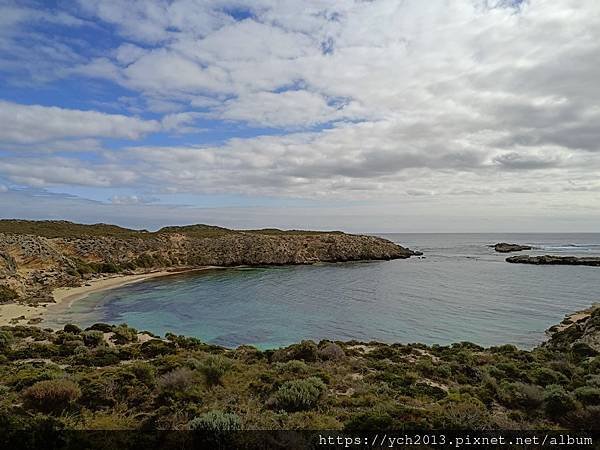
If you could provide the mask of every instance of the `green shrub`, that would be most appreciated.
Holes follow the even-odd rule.
[[[576,356],[585,358],[586,357],[595,356],[599,353],[587,344],[582,342],[577,342],[572,345],[571,349],[572,351]]]
[[[65,333],[70,333],[76,335],[80,334],[82,330],[81,329],[81,328],[74,324],[67,324],[63,327],[63,331],[67,332]]]
[[[277,363],[276,366],[277,371],[281,373],[290,373],[301,374],[309,372],[309,366],[303,361],[296,360],[292,360],[284,363]]]
[[[502,382],[498,389],[498,397],[502,403],[510,407],[531,411],[539,407],[542,403],[544,399],[544,393],[542,389],[537,386],[520,382]]]
[[[9,351],[10,350],[13,339],[12,333],[11,333],[7,331],[0,331],[0,353],[5,353]]]
[[[136,329],[130,327],[125,324],[123,324],[113,327],[112,332],[115,333],[111,336],[111,340],[117,344],[123,345],[132,342],[137,342],[138,338]]]
[[[566,376],[561,373],[546,367],[542,367],[536,369],[532,371],[531,376],[532,380],[537,384],[543,386],[554,384],[561,384],[569,382]]]
[[[188,424],[189,430],[212,432],[212,433],[219,432],[240,430],[242,428],[240,417],[233,413],[227,413],[220,411],[211,411],[191,420]]]
[[[559,417],[575,409],[576,405],[572,396],[564,390],[564,388],[558,385],[551,385],[546,388],[544,395],[545,410],[548,415],[553,418]]]
[[[311,377],[306,379],[289,381],[282,385],[275,394],[270,403],[277,408],[289,411],[297,411],[308,410],[314,408],[325,392],[326,387],[322,380],[316,377]]]
[[[579,388],[574,391],[575,396],[578,400],[587,405],[600,405],[600,389],[595,387],[588,386],[584,386]]]
[[[318,352],[317,345],[311,341],[305,340],[298,344],[295,344],[285,348],[280,349],[274,352],[272,358],[273,362],[283,362],[291,360],[301,360],[309,362],[317,361],[318,357]]]
[[[89,347],[96,347],[104,343],[104,336],[101,331],[93,330],[83,331],[81,334],[84,344]]]
[[[343,349],[337,344],[333,342],[326,342],[318,348],[318,355],[320,359],[325,360],[329,360],[336,361],[341,359],[345,357],[345,353]]]
[[[230,360],[219,355],[210,355],[201,362],[198,368],[205,378],[208,385],[213,386],[221,383],[223,375],[231,368],[232,364]]]
[[[72,381],[64,379],[56,379],[54,380],[40,381],[25,390],[22,395],[26,407],[38,410],[44,412],[59,412],[67,408],[76,400],[81,396],[81,391],[78,385]]]
[[[185,391],[195,383],[195,379],[194,372],[190,369],[186,367],[179,367],[159,377],[158,382],[158,387],[162,393],[177,393]]]
[[[18,298],[18,294],[12,289],[6,286],[0,285],[0,303],[5,303],[10,302]]]
[[[156,357],[162,355],[166,355],[176,353],[177,350],[175,344],[158,339],[152,339],[141,344],[140,349],[141,352],[145,357],[150,358]]]
[[[440,403],[440,419],[441,423],[437,424],[439,427],[456,430],[480,430],[489,428],[489,422],[490,416],[488,411],[484,404],[479,400],[469,395],[461,395],[453,394]]]
[[[114,327],[114,326],[109,324],[103,323],[96,323],[91,326],[87,328],[86,327],[86,331],[94,330],[95,331],[99,331],[105,333],[112,332]]]
[[[366,412],[354,416],[347,422],[345,424],[343,428],[345,432],[368,431],[376,430],[380,431],[392,429],[393,419],[389,414],[380,412]]]

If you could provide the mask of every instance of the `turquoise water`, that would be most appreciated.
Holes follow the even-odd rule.
[[[148,330],[161,335],[167,332],[195,336],[212,343],[232,347],[247,343],[263,348],[273,348],[307,339],[329,339],[395,342],[449,343],[466,340],[486,346],[511,343],[527,349],[543,340],[545,329],[561,320],[565,314],[600,301],[600,268],[588,267],[517,265],[504,262],[505,255],[496,253],[486,245],[501,241],[531,244],[539,248],[526,254],[600,255],[600,234],[526,234],[522,235],[464,234],[395,234],[381,236],[423,252],[425,257],[405,260],[265,268],[213,270],[199,273],[159,278],[91,295],[66,309],[55,311],[49,318],[50,324],[78,323],[88,325],[96,322],[127,323],[141,330]]]

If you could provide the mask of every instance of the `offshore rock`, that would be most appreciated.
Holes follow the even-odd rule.
[[[571,265],[600,266],[600,257],[585,257],[563,256],[554,256],[550,255],[536,256],[520,255],[506,258],[506,261],[510,263],[544,265]]]

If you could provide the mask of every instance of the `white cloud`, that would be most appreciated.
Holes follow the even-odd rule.
[[[129,116],[102,113],[94,111],[86,111],[36,105],[23,105],[4,101],[0,101],[0,141],[18,143],[29,143],[66,138],[91,137],[102,137],[136,139],[146,134],[160,129],[160,124],[156,121],[148,121]]]
[[[111,137],[137,139],[153,132],[181,133],[198,131],[195,122],[202,118],[280,129],[269,136],[230,140],[218,145],[136,145],[103,154],[105,160],[90,161],[43,159],[46,165],[56,164],[59,170],[50,176],[35,172],[27,178],[27,167],[39,164],[26,159],[1,161],[0,174],[11,181],[41,185],[68,183],[151,188],[168,192],[205,193],[235,193],[312,198],[385,199],[396,196],[428,202],[440,196],[532,195],[549,205],[545,192],[564,196],[587,195],[572,204],[589,210],[597,200],[600,159],[600,4],[593,0],[529,0],[515,7],[515,2],[478,0],[442,1],[395,0],[312,2],[258,0],[254,2],[174,0],[120,2],[80,0],[82,16],[87,20],[100,20],[113,26],[124,39],[110,51],[82,55],[60,42],[53,43],[41,61],[52,60],[51,68],[37,67],[37,72],[108,79],[134,92],[121,102],[134,111],[151,110],[165,115],[155,122],[121,115],[0,103],[0,140],[20,144]],[[237,7],[249,18],[240,21],[231,16]],[[13,32],[25,22],[11,19]]]

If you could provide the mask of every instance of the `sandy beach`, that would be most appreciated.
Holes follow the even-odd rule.
[[[179,274],[187,272],[211,269],[216,267],[208,266],[206,267],[173,271],[160,271],[128,275],[115,275],[87,281],[84,286],[58,288],[53,291],[53,295],[55,303],[40,304],[39,306],[31,306],[23,304],[13,303],[0,305],[0,326],[15,324],[40,324],[43,326],[43,320],[48,311],[57,308],[69,307],[76,301],[83,299],[91,294],[154,278]]]

